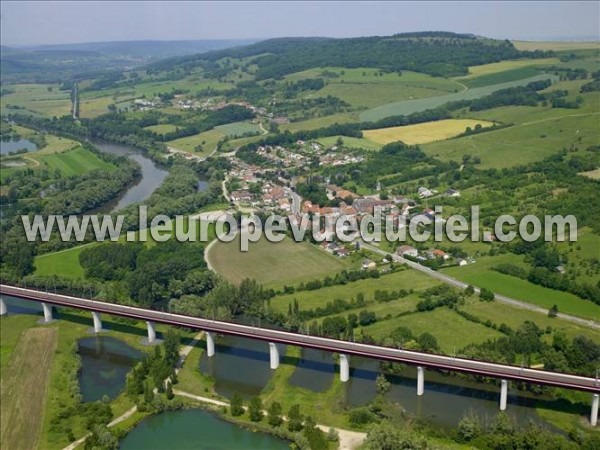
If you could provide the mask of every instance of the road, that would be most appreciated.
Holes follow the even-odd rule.
[[[290,188],[287,188],[287,190],[292,199],[291,210],[292,215],[293,214],[297,214],[301,212],[300,211],[302,201],[302,197]]]
[[[431,269],[422,265],[406,259],[396,254],[392,254],[373,245],[367,243],[361,242],[361,246],[369,250],[384,256],[390,255],[395,262],[399,262],[439,280],[461,289],[465,289],[469,285],[457,279]],[[547,315],[548,309],[498,294],[495,294],[495,300],[509,305]],[[557,317],[561,319],[591,328],[600,329],[600,324],[592,320],[582,318],[562,313],[558,313]],[[480,288],[474,287],[476,293],[480,293]]]
[[[600,392],[600,379],[575,375],[507,365],[455,357],[418,352],[301,334],[234,323],[200,318],[81,298],[0,284],[0,294],[14,296],[22,299],[75,308],[143,320],[237,336],[264,341],[317,349],[332,352],[433,368],[468,373],[495,378],[516,380],[529,383],[547,385],[591,392]]]

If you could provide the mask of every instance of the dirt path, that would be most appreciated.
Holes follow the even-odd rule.
[[[39,436],[43,421],[45,405],[52,366],[57,345],[58,327],[40,327],[26,330],[20,336],[8,365],[3,371],[0,386],[0,448],[7,449],[30,449],[37,448]]]

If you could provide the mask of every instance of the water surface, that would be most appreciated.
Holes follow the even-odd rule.
[[[17,140],[12,140],[6,141],[0,140],[0,154],[4,155],[9,153],[24,149],[29,152],[37,150],[36,144],[26,139],[21,138]]]
[[[79,382],[83,402],[99,401],[105,394],[112,399],[118,396],[124,388],[127,373],[143,358],[144,354],[122,341],[109,336],[98,335],[80,339],[78,343],[78,351],[81,358],[81,369],[79,375]]]
[[[222,420],[212,413],[198,409],[189,409],[185,410],[167,412],[151,416],[145,419],[130,432],[120,443],[120,450],[147,450],[158,449],[181,450],[279,450],[290,449],[287,442],[264,433],[249,431]]]

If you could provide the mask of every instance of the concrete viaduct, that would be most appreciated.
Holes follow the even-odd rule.
[[[501,379],[500,409],[505,410],[507,406],[508,380],[573,389],[592,393],[592,403],[590,421],[592,426],[597,426],[600,397],[600,378],[594,378],[467,359],[405,350],[339,340],[208,319],[193,317],[88,299],[0,284],[0,295],[7,295],[26,300],[41,302],[44,314],[44,324],[53,320],[51,305],[87,310],[92,313],[95,333],[102,332],[101,313],[137,319],[146,321],[148,330],[148,342],[152,343],[156,341],[155,323],[160,323],[198,329],[205,331],[207,356],[211,357],[215,354],[214,333],[233,335],[269,342],[271,369],[277,369],[280,359],[276,343],[280,343],[339,353],[340,378],[343,383],[349,380],[349,357],[353,355],[413,365],[417,366],[417,395],[424,395],[424,368],[449,370]],[[6,303],[0,297],[0,316],[7,313]]]

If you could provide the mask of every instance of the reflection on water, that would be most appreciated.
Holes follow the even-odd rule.
[[[298,361],[296,369],[288,381],[292,385],[308,389],[317,392],[322,392],[328,389],[331,385],[337,366],[332,353],[325,352],[313,349],[303,348],[301,351],[301,359]]]
[[[145,419],[131,431],[120,443],[120,450],[137,450],[158,449],[181,450],[254,450],[258,449],[271,450],[279,450],[290,449],[287,442],[263,433],[249,431],[219,419],[214,414],[198,409],[186,409],[188,410],[173,411],[151,416]]]
[[[128,187],[126,191],[120,196],[102,207],[102,212],[110,212],[115,211],[133,203],[140,202],[148,198],[152,193],[162,182],[166,178],[168,171],[160,167],[147,157],[143,155],[141,151],[127,145],[94,142],[94,145],[101,151],[121,156],[126,156],[137,162],[141,168],[141,175],[135,183]]]
[[[385,375],[391,385],[387,398],[399,404],[409,413],[443,427],[454,427],[464,415],[472,412],[483,418],[493,418],[499,411],[499,388],[493,384],[476,383],[455,377],[444,376],[437,371],[425,370],[425,391],[423,396],[416,396],[417,376],[416,367],[406,366],[400,375]],[[354,406],[369,403],[376,395],[375,380],[379,371],[379,362],[364,358],[352,357],[350,379],[346,385],[346,400]],[[531,421],[541,424],[543,423],[533,408],[534,400],[529,394],[509,390],[508,406],[506,413],[512,416],[520,423]]]
[[[168,174],[168,171],[158,165],[139,150],[133,147],[121,144],[115,144],[94,142],[94,145],[101,151],[121,156],[126,156],[137,162],[141,168],[141,175],[133,184],[129,186],[125,192],[115,199],[102,207],[98,212],[112,212],[128,206],[128,205],[146,200],[163,181]],[[208,179],[200,179],[198,186],[198,191],[205,191],[208,187]]]
[[[215,390],[224,397],[231,398],[235,392],[247,397],[258,395],[265,386],[271,376],[269,346],[267,342],[238,337],[226,336],[219,336],[216,343],[215,354],[211,359],[207,357],[206,352],[203,353],[200,362],[200,370],[216,379]],[[278,345],[280,357],[285,354],[285,345]]]
[[[78,351],[81,358],[82,367],[79,376],[80,389],[84,403],[99,400],[105,395],[114,398],[125,388],[126,375],[137,362],[143,358],[143,353],[139,351],[120,340],[107,336],[93,336],[78,340]]]

